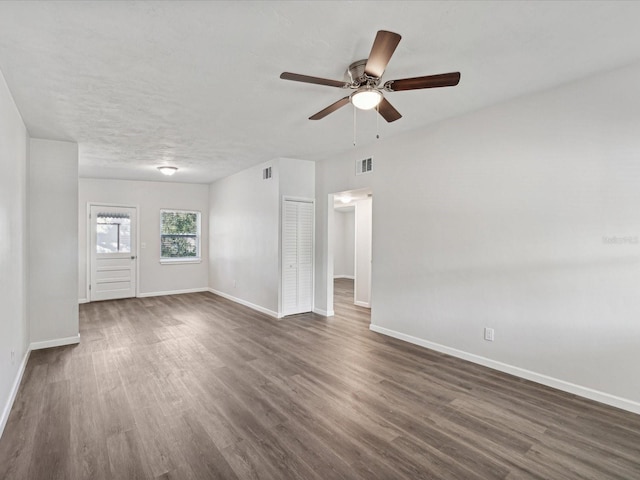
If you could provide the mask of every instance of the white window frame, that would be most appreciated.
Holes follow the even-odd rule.
[[[160,244],[159,246],[160,264],[178,264],[201,263],[201,230],[202,216],[200,211],[194,210],[166,209],[161,209],[159,219],[159,236]],[[163,213],[193,213],[197,214],[197,222],[196,245],[197,257],[162,257],[162,237]]]

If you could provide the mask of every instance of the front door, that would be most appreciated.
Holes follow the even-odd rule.
[[[91,250],[90,301],[136,297],[136,208],[90,205]]]

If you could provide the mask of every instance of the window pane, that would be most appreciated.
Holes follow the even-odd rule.
[[[127,219],[127,223],[122,223],[120,226],[119,249],[119,252],[126,253],[131,253],[131,228],[130,221],[131,220]]]
[[[118,244],[117,225],[103,224],[97,224],[97,236],[96,253],[118,253]]]
[[[96,247],[96,253],[131,253],[131,229],[130,218],[128,214],[106,212],[102,212],[97,214],[96,223],[97,234]]]
[[[196,235],[198,230],[197,226],[198,222],[198,212],[162,212],[162,234],[189,234]]]
[[[161,243],[162,257],[197,257],[197,239],[195,235],[161,235]]]
[[[200,225],[200,212],[161,211],[161,258],[199,258],[200,239],[199,237]]]

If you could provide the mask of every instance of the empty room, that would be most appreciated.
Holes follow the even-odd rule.
[[[86,479],[513,480],[640,480],[640,1],[110,1],[0,1],[0,480]]]

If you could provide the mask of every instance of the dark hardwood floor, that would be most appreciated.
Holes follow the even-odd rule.
[[[554,479],[640,479],[640,417],[371,332],[368,310],[352,305],[352,281],[336,281],[336,316],[330,319],[307,313],[278,321],[209,293],[100,302],[81,306],[81,345],[33,351],[0,445],[0,479],[324,479]]]

